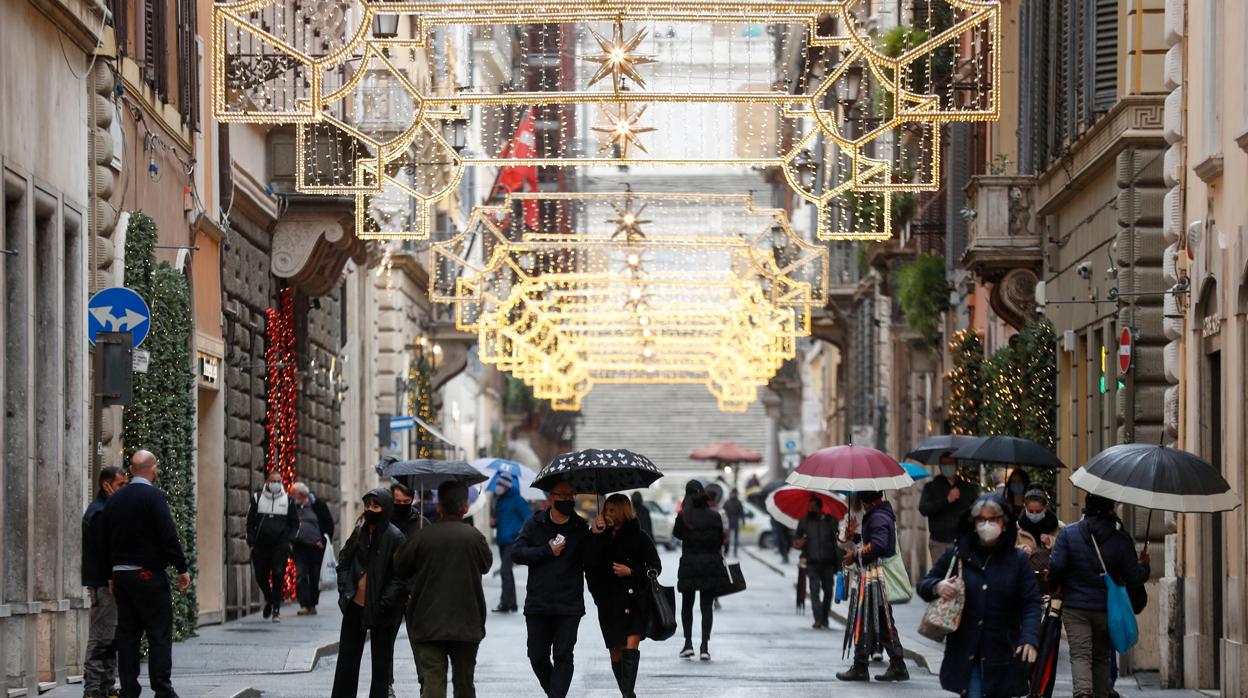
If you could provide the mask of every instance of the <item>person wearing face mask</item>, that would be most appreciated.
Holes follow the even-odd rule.
[[[100,537],[102,528],[101,517],[109,497],[127,484],[128,476],[117,466],[105,466],[100,471],[98,481],[99,489],[96,497],[87,508],[82,519],[82,541],[81,580],[91,599],[88,626],[88,641],[83,666],[83,682],[84,698],[104,698],[118,693],[114,685],[117,669],[116,629],[117,625],[117,605],[109,585],[111,570],[103,557]]]
[[[803,552],[807,562],[807,571],[814,622],[812,627],[816,629],[828,629],[836,574],[840,569],[841,553],[837,543],[837,534],[839,526],[837,519],[824,513],[822,502],[817,496],[811,495],[806,518],[799,521],[793,546]]]
[[[1112,648],[1107,621],[1107,589],[1103,577],[1106,572],[1118,584],[1128,587],[1146,582],[1151,572],[1149,557],[1146,550],[1136,555],[1133,542],[1115,512],[1113,500],[1090,494],[1086,497],[1082,520],[1062,528],[1057,537],[1049,559],[1050,584],[1061,589],[1063,601],[1063,625],[1067,635],[1072,671],[1073,694],[1077,698],[1104,698],[1111,695],[1111,666]]]
[[[849,565],[855,562],[868,566],[877,561],[897,554],[896,515],[888,501],[884,500],[881,491],[859,491],[854,496],[862,506],[861,535],[855,535],[855,545],[845,553],[844,564]],[[891,614],[881,605],[878,617],[874,619],[885,632],[885,648],[891,662],[885,672],[875,677],[878,682],[908,681],[909,675],[904,659],[904,651]],[[836,674],[837,679],[843,681],[869,681],[868,662],[870,658],[867,643],[861,641],[855,645],[853,665],[847,670]]]
[[[420,509],[415,505],[415,492],[400,481],[394,480],[389,487],[393,501],[393,509],[391,521],[403,534],[405,538],[409,538],[424,526],[431,522],[422,516]]]
[[[494,484],[495,492],[494,514],[492,518],[492,524],[495,529],[500,561],[500,577],[502,584],[500,602],[493,612],[502,613],[512,613],[518,610],[513,569],[513,553],[514,545],[522,528],[531,514],[528,504],[521,495],[515,478],[510,472],[500,472]]]
[[[589,533],[588,524],[576,513],[575,490],[571,482],[559,481],[549,489],[547,508],[535,514],[525,522],[514,544],[512,555],[514,562],[529,567],[524,613],[526,619],[528,656],[535,675],[547,698],[564,698],[569,692],[574,672],[574,652],[580,621],[585,612],[584,599],[584,543]]]
[[[1043,489],[1031,488],[1024,496],[1024,509],[1017,523],[1019,530],[1016,544],[1028,557],[1036,574],[1042,594],[1049,594],[1048,573],[1050,553],[1059,531],[1063,525],[1049,507],[1049,498]]]
[[[947,577],[951,564],[959,564],[965,591],[965,604],[958,630],[946,637],[940,679],[942,689],[971,698],[999,698],[1027,695],[1027,665],[1036,659],[1042,610],[1039,588],[1027,557],[1015,546],[1016,528],[1004,499],[996,494],[986,494],[976,499],[955,543],[936,562],[917,586],[918,595],[926,601],[956,596],[957,588]]]
[[[640,529],[631,500],[625,494],[617,493],[607,497],[602,514],[595,519],[586,549],[586,577],[597,608],[601,631],[611,659],[612,669],[623,698],[634,698],[640,659],[640,643],[645,634],[650,607],[648,573],[661,573],[661,563],[653,541]]]
[[[299,509],[284,488],[281,471],[273,470],[268,473],[264,488],[252,496],[247,519],[247,543],[250,549],[255,579],[262,592],[265,602],[263,617],[280,623],[280,608],[284,595],[284,578],[291,551],[291,544],[296,538],[300,526]]]
[[[1017,517],[1024,507],[1026,492],[1031,488],[1030,477],[1026,471],[1021,468],[1014,468],[1009,474],[1002,490],[1005,500],[1013,515]]]
[[[958,474],[956,460],[946,455],[940,459],[940,474],[925,485],[922,491],[918,511],[927,518],[929,531],[929,553],[932,561],[936,561],[956,539],[960,527],[980,491],[976,485],[961,478]]]
[[[403,602],[407,593],[407,581],[394,570],[394,556],[404,542],[403,534],[391,523],[393,501],[388,488],[378,487],[365,494],[362,519],[341,549],[337,563],[337,579],[342,620],[337,660],[331,698],[356,698],[361,662],[365,641],[370,643],[372,669],[369,698],[386,698],[392,674],[394,636],[402,619]]]
[[[295,482],[291,488],[291,496],[298,506],[299,524],[292,550],[296,565],[296,597],[300,607],[299,616],[316,614],[320,593],[320,575],[327,543],[332,539],[335,522],[327,504],[313,494],[304,482]]]

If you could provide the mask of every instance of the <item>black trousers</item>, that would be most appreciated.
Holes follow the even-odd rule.
[[[290,555],[290,546],[286,544],[272,546],[257,546],[252,549],[252,563],[256,581],[263,594],[265,601],[273,606],[274,612],[279,608],[284,594],[285,573]]]
[[[904,660],[904,653],[899,636],[894,624],[890,620],[890,614],[886,614],[881,606],[878,616],[879,627],[886,630],[883,643],[885,649],[892,662],[900,662]],[[865,642],[860,642],[855,646],[854,663],[865,664],[870,661],[870,651]]]
[[[826,626],[829,622],[829,616],[835,590],[835,578],[839,566],[833,561],[808,562],[807,567],[808,582],[812,608],[816,622]]]
[[[548,698],[564,698],[568,694],[574,671],[574,651],[581,617],[564,615],[526,615],[528,638],[528,654],[534,672]]]
[[[370,642],[371,664],[371,677],[369,698],[387,698],[393,663],[393,646],[396,629],[366,629],[363,624],[363,609],[349,600],[343,613],[338,655],[331,698],[356,698],[363,650],[366,640]]]
[[[701,645],[703,649],[707,648],[711,633],[713,622],[715,596],[703,591],[687,591],[682,593],[681,617],[686,646],[692,647],[692,631],[693,609],[695,595],[700,596],[701,628]]]
[[[134,570],[113,572],[114,588],[118,609],[117,641],[118,645],[118,670],[121,686],[121,695],[125,698],[137,698],[142,690],[139,681],[141,637],[146,633],[149,650],[149,682],[157,698],[170,698],[176,695],[171,681],[172,663],[173,617],[171,591],[165,571]]]
[[[296,599],[301,608],[316,608],[319,603],[320,589],[320,573],[325,552],[325,548],[301,543],[293,543],[292,552],[296,567]]]
[[[498,545],[500,564],[500,577],[502,584],[502,590],[499,605],[502,610],[514,610],[518,609],[517,602],[512,556],[513,544]]]

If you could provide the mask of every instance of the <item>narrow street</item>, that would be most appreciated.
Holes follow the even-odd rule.
[[[794,571],[781,576],[772,565],[779,561],[772,551],[743,550],[741,562],[750,589],[723,601],[723,609],[716,614],[710,663],[679,659],[680,634],[664,643],[642,643],[642,670],[637,692],[639,696],[797,697],[836,694],[858,696],[941,695],[938,677],[923,668],[925,662],[937,671],[941,648],[914,633],[924,606],[917,600],[896,610],[912,680],[902,684],[842,684],[832,676],[848,665],[839,652],[843,626],[835,621],[831,631],[813,631],[810,616],[794,613]],[[339,614],[328,591],[315,618],[286,615],[278,625],[255,616],[231,624],[201,628],[199,637],[174,645],[174,684],[182,697],[227,698],[262,695],[266,698],[304,698],[327,695],[333,680]],[[477,693],[482,697],[541,696],[525,655],[524,616],[491,614],[478,658]],[[582,622],[576,655],[576,673],[570,695],[606,698],[617,694],[591,602],[586,594],[588,613]],[[415,668],[404,629],[396,647],[396,696],[403,698],[418,696]],[[1198,696],[1196,692],[1137,689],[1136,682],[1125,679],[1116,686],[1123,696]],[[679,552],[663,552],[663,583],[673,584]],[[1070,695],[1068,659],[1063,657],[1055,695]],[[492,574],[486,580],[486,602],[493,607],[499,592],[498,578]],[[81,693],[72,684],[43,695],[53,698],[75,698]],[[360,695],[366,695],[369,677],[367,649],[361,674]],[[523,589],[526,568],[517,567],[517,584]],[[1142,684],[1155,683],[1155,675],[1144,675]],[[873,674],[884,670],[881,663],[872,667]],[[834,606],[834,615],[845,610]]]

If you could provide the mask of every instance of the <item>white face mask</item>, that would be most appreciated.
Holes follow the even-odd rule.
[[[267,486],[270,492],[274,494],[280,494],[283,490],[283,486],[281,482],[269,482]]]
[[[1046,512],[1042,512],[1034,513],[1026,510],[1025,515],[1031,522],[1035,523],[1039,523],[1045,518]]]
[[[986,544],[992,545],[1000,536],[1002,532],[1002,525],[996,521],[981,521],[976,524],[976,530],[981,540]]]

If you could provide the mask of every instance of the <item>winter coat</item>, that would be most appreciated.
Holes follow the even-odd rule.
[[[730,497],[725,503],[723,509],[728,518],[729,526],[734,528],[739,526],[744,517],[744,507],[740,499],[736,497]]]
[[[107,586],[111,577],[111,568],[103,554],[101,539],[102,525],[100,517],[104,510],[108,496],[101,490],[87,508],[82,519],[82,540],[81,585],[93,588]]]
[[[1007,525],[997,545],[990,550],[984,549],[975,533],[965,532],[935,563],[917,587],[918,595],[929,602],[937,597],[936,586],[946,575],[955,553],[961,561],[966,591],[965,604],[959,629],[946,638],[944,656],[940,671],[940,684],[946,690],[960,694],[967,689],[976,660],[982,661],[983,695],[988,698],[1011,695],[1007,687],[1018,679],[1005,673],[1020,671],[1024,665],[1014,661],[1014,652],[1024,644],[1039,648],[1039,631],[1042,612],[1040,591],[1026,554],[1015,547],[1015,527]]]
[[[862,546],[858,559],[862,563],[869,563],[881,558],[891,557],[896,551],[896,516],[889,502],[882,499],[864,512],[860,529]]]
[[[574,513],[566,524],[558,525],[550,519],[550,510],[546,509],[535,514],[526,521],[511,550],[514,563],[528,566],[529,570],[524,610],[524,615],[553,615],[584,616],[584,544],[590,530],[584,520]],[[565,547],[560,555],[556,556],[548,544],[560,533],[565,536]]]
[[[713,592],[723,587],[728,582],[723,560],[724,524],[719,513],[704,506],[693,506],[678,515],[673,530],[673,537],[682,541],[682,550],[678,570],[678,590],[682,593],[694,591]]]
[[[974,502],[979,495],[979,488],[975,485],[959,478],[951,485],[947,477],[937,476],[927,483],[922,490],[919,506],[919,513],[928,519],[929,537],[936,542],[952,543],[956,538]],[[952,503],[948,503],[948,495],[955,486],[962,492],[959,499]]]
[[[420,515],[419,509],[414,507],[405,519],[401,514],[396,514],[391,522],[401,531],[405,539],[409,539],[424,527],[430,525],[431,522]]]
[[[513,487],[496,500],[494,513],[496,532],[496,542],[499,546],[514,544],[520,533],[525,523],[531,517],[531,511],[528,504],[521,495],[518,488]]]
[[[806,540],[801,550],[810,563],[832,563],[839,568],[842,557],[841,552],[837,544],[837,538],[839,523],[834,517],[823,515],[816,519],[805,518],[799,521],[796,532],[796,538]]]
[[[407,580],[395,572],[394,557],[404,541],[403,534],[390,522],[393,508],[392,496],[388,488],[375,488],[366,495],[376,498],[383,508],[383,522],[370,532],[367,522],[360,522],[341,549],[337,563],[337,573],[340,608],[345,610],[356,594],[360,577],[366,574],[363,614],[364,628],[394,628],[401,622],[403,606],[407,593]]]
[[[1052,540],[1049,547],[1045,547],[1041,541],[1041,535],[1047,535],[1055,538],[1064,525],[1050,510],[1041,522],[1034,524],[1020,517],[1018,524],[1016,548],[1031,548],[1032,552],[1028,556],[1029,560],[1036,575],[1042,594],[1050,594],[1051,588],[1047,576],[1050,563]]]
[[[1064,608],[1093,611],[1106,611],[1107,590],[1102,575],[1103,569],[1087,533],[1094,536],[1107,570],[1114,581],[1122,585],[1142,584],[1150,575],[1150,564],[1138,560],[1132,539],[1120,526],[1115,517],[1085,517],[1085,518],[1062,529],[1059,533],[1049,558],[1050,583],[1055,589],[1060,587]]]
[[[289,544],[295,540],[299,526],[299,505],[285,492],[275,496],[266,489],[252,495],[247,518],[247,544],[253,547],[272,547]]]
[[[598,608],[599,621],[606,646],[610,648],[624,645],[629,635],[644,636],[649,612],[649,590],[648,571],[661,572],[661,563],[654,543],[641,529],[636,519],[624,523],[617,533],[609,529],[600,533],[591,533],[585,545],[586,575],[590,591]],[[613,563],[623,564],[632,570],[632,575],[620,577],[613,573]]]
[[[486,604],[482,586],[482,575],[488,573],[493,561],[489,544],[483,535],[471,525],[458,521],[443,521],[423,527],[409,538],[396,553],[394,560],[395,574],[409,580],[410,596],[405,609],[410,642],[480,642],[485,636]]]
[[[131,565],[155,572],[173,567],[180,573],[188,573],[189,567],[167,499],[163,492],[144,479],[133,477],[127,485],[108,497],[103,513],[98,520],[102,527],[99,538],[102,548],[101,555],[111,575],[113,566]]]
[[[653,541],[654,537],[652,517],[650,509],[644,503],[639,507],[634,507],[637,522],[642,531]]]

